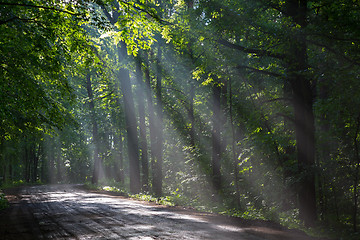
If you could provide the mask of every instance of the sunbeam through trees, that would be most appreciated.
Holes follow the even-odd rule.
[[[270,0],[32,0],[0,0],[0,185],[5,188],[17,183],[83,183],[100,188],[107,186],[135,196],[150,195],[159,201],[164,198],[176,205],[191,206],[199,210],[215,212],[248,219],[259,219],[278,222],[286,226],[312,230],[312,234],[345,235],[357,239],[360,219],[359,213],[360,161],[359,149],[360,129],[360,33],[360,2],[355,0]]]

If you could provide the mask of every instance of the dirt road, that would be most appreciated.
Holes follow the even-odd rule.
[[[221,216],[156,205],[105,194],[94,193],[82,190],[76,185],[49,185],[26,187],[8,190],[7,194],[11,204],[10,208],[0,212],[0,239],[14,239],[18,240],[37,239],[141,239],[163,239],[167,240],[174,239],[228,239],[251,240],[278,240],[293,239],[297,240],[312,239],[299,232],[287,231],[277,227],[260,224],[250,224]]]

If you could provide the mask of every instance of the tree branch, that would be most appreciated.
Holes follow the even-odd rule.
[[[100,5],[100,6],[103,11],[103,12],[112,25],[114,25],[116,23],[117,19],[118,18],[114,19],[114,17],[112,17],[104,5]]]
[[[216,41],[224,46],[234,49],[242,51],[242,52],[255,54],[258,56],[266,56],[275,58],[280,59],[284,59],[286,56],[283,54],[279,54],[273,53],[269,51],[258,49],[247,48],[230,42],[223,39],[220,39]]]
[[[146,6],[143,8],[136,6],[136,5],[129,2],[127,2],[123,0],[120,1],[115,3],[118,5],[119,3],[119,2],[125,5],[129,6],[138,11],[146,13],[147,15],[158,22],[164,24],[169,25],[172,24],[160,18],[156,13],[150,12],[150,11],[146,9]],[[111,17],[111,16],[107,10],[104,3],[100,2],[98,4],[102,9],[104,13],[109,20],[113,25],[116,23],[118,16],[116,17]],[[120,6],[116,6],[117,8]]]
[[[289,98],[285,98],[281,97],[283,98],[275,98],[267,100],[264,100],[260,102],[260,104],[267,103],[269,103],[279,101],[290,102],[293,100]]]
[[[0,21],[0,25],[5,24],[7,23],[15,20],[19,18],[15,17],[17,16],[10,18],[6,20]]]
[[[133,8],[137,10],[145,13],[158,22],[167,25],[171,25],[173,24],[169,22],[164,20],[159,16],[157,14],[146,9],[147,6],[145,4],[145,8],[141,8],[136,6],[136,5],[126,1],[122,0],[120,2]]]
[[[248,69],[254,72],[255,72],[263,74],[272,76],[277,77],[284,78],[284,76],[280,74],[264,70],[257,69],[252,67],[240,65],[236,66],[237,69]]]
[[[360,39],[358,38],[343,38],[335,36],[325,35],[327,34],[313,33],[308,33],[307,36],[311,36],[324,37],[330,40],[342,41],[349,42],[360,42]]]
[[[52,10],[61,12],[76,16],[81,15],[80,13],[76,13],[65,10],[59,9],[55,7],[51,7],[43,6],[34,5],[19,3],[10,3],[0,2],[0,5],[7,6],[19,6],[26,7],[37,8],[41,9]]]
[[[339,56],[346,60],[347,61],[353,64],[360,66],[360,62],[359,62],[348,57],[341,53],[340,53],[334,49],[322,43],[319,43],[308,39],[307,42],[308,42],[317,46],[326,48],[328,51],[334,53],[334,54]]]
[[[36,22],[36,19],[30,19],[20,18],[16,16],[13,17],[3,21],[0,21],[0,25],[2,25],[12,21],[19,20],[25,22],[29,22],[31,21]]]

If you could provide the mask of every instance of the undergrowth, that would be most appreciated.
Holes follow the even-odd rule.
[[[6,198],[5,199],[5,194],[0,192],[0,210],[2,210],[8,207],[8,202]]]
[[[18,181],[9,181],[1,184],[0,189],[0,210],[2,210],[8,207],[9,206],[9,202],[8,201],[5,197],[5,195],[1,190],[18,187],[23,186],[39,185],[43,184],[39,181],[38,181],[34,183],[28,183],[24,181],[20,180]]]
[[[0,187],[2,189],[15,188],[13,187],[28,186],[39,185],[44,184],[40,181],[32,182],[29,183],[22,180],[18,180],[20,181],[14,181],[2,183]]]
[[[107,182],[103,184],[95,185],[87,182],[85,185],[87,189],[107,192],[118,193],[123,196],[138,200],[145,201],[168,206],[175,206],[188,207],[192,209],[204,212],[216,213],[218,214],[250,220],[259,220],[276,222],[285,227],[291,229],[295,229],[303,231],[309,235],[315,237],[327,237],[328,239],[351,240],[359,239],[360,234],[348,232],[344,233],[333,229],[328,229],[326,225],[319,223],[315,228],[306,228],[299,219],[299,213],[298,209],[293,209],[286,211],[279,211],[279,209],[275,207],[271,208],[258,209],[251,204],[248,204],[240,210],[235,208],[231,208],[225,203],[210,201],[204,201],[197,196],[193,198],[190,198],[180,193],[178,189],[172,192],[168,196],[160,197],[156,197],[148,193],[144,193],[132,194],[128,192],[126,188],[114,182],[113,183]]]

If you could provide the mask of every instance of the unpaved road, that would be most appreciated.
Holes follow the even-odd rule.
[[[75,185],[47,185],[11,189],[6,192],[11,204],[9,208],[0,212],[0,239],[14,239],[18,240],[37,239],[149,239],[163,239],[167,240],[174,239],[208,239],[271,240],[280,240],[291,239],[300,240],[311,239],[302,233],[286,230],[266,224],[249,223],[231,218],[215,215],[190,211],[179,208],[166,207],[132,200],[122,197],[85,191]]]

